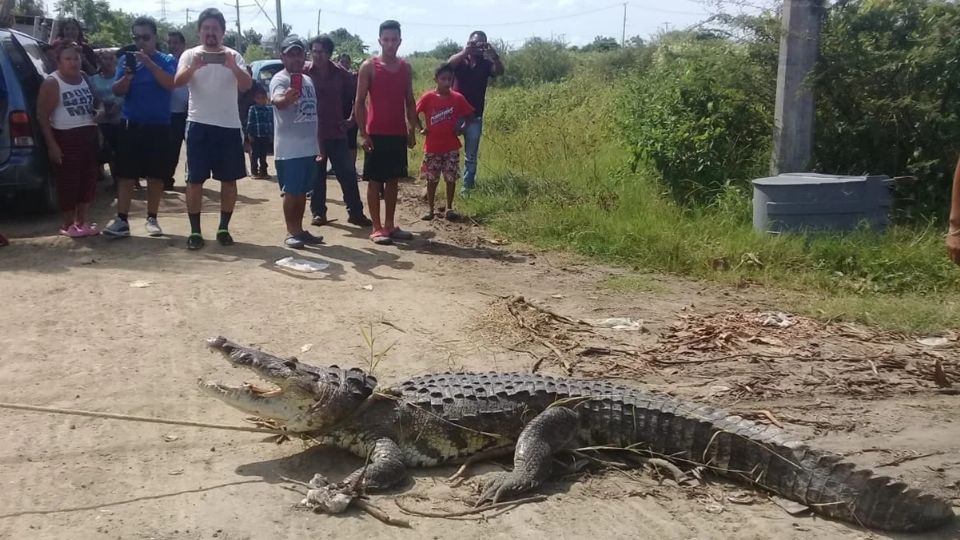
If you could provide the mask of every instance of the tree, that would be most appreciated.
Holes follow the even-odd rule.
[[[13,10],[13,14],[25,16],[43,16],[45,11],[42,0],[18,0]]]
[[[258,32],[252,28],[247,28],[243,33],[243,40],[244,44],[248,47],[252,45],[261,46],[263,42],[263,35]]]
[[[620,45],[614,37],[596,36],[592,43],[584,46],[579,50],[586,52],[594,51],[601,52],[605,52],[619,49]]]
[[[269,35],[266,40],[266,44],[271,50],[276,49],[279,44],[277,38],[276,31],[275,31]],[[283,23],[280,36],[280,40],[289,36],[292,32],[292,26],[286,23]]]
[[[258,44],[252,44],[248,45],[244,54],[244,60],[248,65],[255,61],[268,59],[272,57]]]
[[[439,42],[432,50],[428,52],[428,56],[440,59],[446,59],[455,54],[461,51],[463,47],[459,44],[451,39],[447,38]]]
[[[359,35],[351,34],[346,28],[339,28],[326,34],[334,41],[335,47],[335,54],[347,53],[354,62],[360,62],[368,56],[368,46],[364,44]]]

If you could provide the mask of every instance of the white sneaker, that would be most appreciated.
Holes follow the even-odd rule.
[[[145,224],[145,228],[148,236],[155,237],[163,236],[163,232],[160,226],[159,226],[157,218],[148,217]]]

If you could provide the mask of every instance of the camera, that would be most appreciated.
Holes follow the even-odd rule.
[[[118,56],[122,55],[124,59],[124,65],[126,70],[132,72],[136,69],[137,61],[134,52],[139,50],[137,46],[133,44],[122,47],[118,52]]]

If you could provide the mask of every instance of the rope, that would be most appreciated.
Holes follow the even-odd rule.
[[[257,433],[280,435],[290,435],[285,431],[266,428],[246,427],[179,420],[151,417],[147,417],[90,411],[37,406],[13,403],[0,402],[0,408],[18,410],[80,416],[138,422],[175,425]]]

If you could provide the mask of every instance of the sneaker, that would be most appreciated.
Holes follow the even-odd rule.
[[[160,226],[159,226],[157,218],[148,217],[146,220],[145,227],[148,236],[153,237],[158,237],[163,236],[163,232]]]
[[[372,222],[369,218],[362,214],[356,216],[352,216],[347,219],[348,223],[358,226],[363,227],[368,227],[372,226]]]
[[[323,226],[329,223],[325,215],[314,215],[311,221],[311,226]]]
[[[375,231],[370,235],[370,239],[376,244],[381,245],[387,245],[392,244],[392,240],[390,236],[390,231],[385,228],[380,229]]]
[[[288,235],[284,241],[284,246],[289,248],[298,249],[304,249],[305,245],[304,241],[292,235]]]
[[[461,217],[458,213],[451,209],[450,209],[445,212],[445,219],[449,221],[458,221],[462,218]]]
[[[187,239],[187,250],[199,250],[205,245],[205,241],[200,233],[191,233]]]
[[[217,241],[223,246],[230,246],[234,244],[234,240],[228,230],[222,229],[217,232],[216,237]]]
[[[413,234],[407,231],[405,231],[395,226],[389,233],[390,238],[398,240],[413,240]]]
[[[65,236],[76,239],[77,238],[81,238],[85,236],[82,231],[78,228],[76,224],[72,224],[68,227],[59,229],[59,235]]]
[[[128,222],[119,218],[115,218],[108,224],[102,232],[103,235],[118,238],[130,236],[130,230]]]
[[[97,236],[101,233],[95,223],[91,224],[85,223],[77,227],[80,232],[85,236]]]
[[[314,245],[318,245],[323,243],[323,236],[316,236],[312,234],[308,231],[305,230],[300,233],[294,236],[305,244]]]
[[[434,219],[434,213],[431,209],[431,211],[427,212],[422,215],[420,219],[426,221],[430,221]]]

